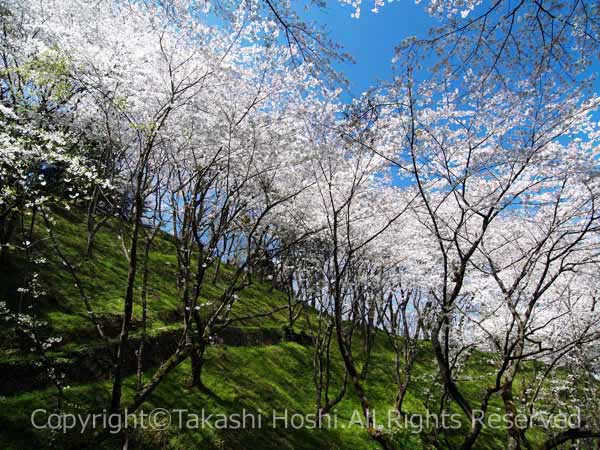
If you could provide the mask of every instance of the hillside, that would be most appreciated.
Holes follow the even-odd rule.
[[[431,0],[406,2],[375,0],[159,0],[0,0],[0,410],[0,450],[159,450],[351,450],[600,450],[600,83],[600,1]]]
[[[317,316],[309,307],[295,325],[293,332],[286,330],[286,296],[267,283],[257,281],[242,292],[233,312],[232,317],[261,316],[232,326],[207,350],[204,376],[205,390],[188,388],[189,363],[185,362],[166,378],[142,409],[150,412],[154,408],[183,409],[200,414],[235,414],[243,410],[263,416],[262,429],[222,430],[207,428],[179,430],[174,415],[170,427],[159,431],[131,432],[129,448],[212,449],[342,449],[373,448],[374,444],[358,421],[359,404],[350,385],[344,400],[336,407],[337,427],[323,428],[285,426],[281,417],[284,412],[306,416],[315,412],[315,390],[313,378],[313,351],[309,325]],[[110,397],[110,362],[104,355],[105,349],[95,334],[68,274],[60,266],[58,259],[48,259],[39,273],[48,289],[38,308],[47,324],[45,334],[64,337],[46,356],[65,372],[63,409],[72,412],[102,412]],[[15,450],[34,448],[120,448],[116,438],[107,435],[99,446],[92,433],[57,433],[33,429],[30,422],[32,412],[40,408],[51,411],[57,406],[57,392],[40,368],[39,357],[20,348],[13,329],[6,327],[2,331],[2,409],[0,413],[0,448]],[[163,345],[168,347],[180,325],[174,282],[176,261],[168,235],[160,235],[153,245],[150,271],[149,330],[149,355],[145,362],[146,377],[150,377],[154,366],[162,362]],[[92,303],[102,320],[116,335],[122,284],[127,272],[120,242],[111,237],[118,235],[118,221],[112,221],[98,233],[94,259],[84,259],[78,270]],[[365,384],[376,411],[385,426],[394,390],[392,371],[394,356],[383,334],[378,332]],[[441,391],[433,378],[435,371],[430,347],[424,343],[420,347],[411,388],[403,408],[410,414],[425,413],[424,404],[435,405]],[[84,251],[84,226],[76,215],[62,211],[56,224],[57,238],[73,259]],[[2,295],[14,309],[18,297],[12,287],[23,267],[17,257],[2,269]],[[467,391],[485,379],[486,355],[476,353],[471,358],[461,386]],[[416,449],[428,447],[419,434],[399,429],[393,437],[399,448]],[[504,434],[485,430],[480,448],[493,449],[503,447]],[[343,377],[341,358],[332,352],[333,392],[337,389]],[[136,381],[131,362],[126,383],[126,400],[131,399]],[[220,284],[218,280],[202,294],[207,299],[219,294]],[[133,316],[139,323],[141,311],[137,300]],[[133,332],[134,342],[139,342],[140,327]],[[500,403],[492,400],[493,409],[500,411]],[[221,276],[226,277],[231,268],[226,267]],[[273,428],[273,413],[279,418]]]

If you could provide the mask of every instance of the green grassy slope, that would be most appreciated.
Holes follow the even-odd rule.
[[[85,258],[86,238],[86,229],[81,217],[61,209],[55,216],[54,234],[64,254],[77,269],[77,274],[95,312],[107,327],[107,334],[116,336],[120,323],[120,317],[127,275],[127,265],[119,230],[123,225],[117,220],[109,221],[96,235],[93,258]],[[8,265],[0,267],[0,301],[6,301],[15,309],[17,301],[16,288],[22,286],[24,276],[34,270],[40,272],[41,284],[46,293],[35,305],[39,318],[45,320],[54,335],[63,337],[68,345],[92,342],[98,337],[94,325],[89,319],[85,305],[70,273],[63,267],[42,227],[39,217],[36,226],[39,230],[39,240],[32,247],[46,258],[46,263],[29,268],[18,252],[13,252]],[[176,283],[177,262],[174,243],[167,234],[160,234],[153,240],[149,266],[148,327],[151,333],[179,326],[182,316],[182,311],[177,294]],[[265,313],[287,304],[286,296],[265,283],[257,282],[242,291],[232,311],[232,317]],[[201,302],[218,297],[224,290],[223,277],[227,277],[233,269],[222,264],[220,278],[213,282],[213,272],[209,268],[201,294]],[[282,327],[285,323],[287,311],[283,310],[271,315],[236,323],[237,327]],[[133,314],[134,325],[141,321],[142,310],[140,301],[135,302]],[[306,329],[306,321],[302,317],[296,324],[298,331]],[[142,278],[140,272],[137,278],[136,293],[139,299]]]
[[[314,429],[310,427],[295,430],[278,420],[276,429],[272,428],[272,412],[307,415],[315,412],[315,392],[313,380],[313,348],[285,341],[276,345],[248,347],[213,346],[208,349],[204,378],[208,391],[188,388],[189,364],[184,363],[168,376],[143,409],[149,411],[156,407],[188,410],[193,413],[230,414],[244,410],[264,417],[261,429],[221,430],[207,428],[180,430],[177,425],[177,415],[173,413],[171,426],[161,431],[132,432],[130,448],[265,450],[276,449],[370,449],[378,447],[355,421],[354,411],[360,411],[351,386],[336,412],[338,426],[334,429]],[[94,259],[81,259],[85,244],[84,227],[77,217],[63,212],[57,219],[58,238],[73,261],[83,261],[79,269],[82,280],[96,310],[102,317],[113,320],[120,314],[127,265],[117,235],[119,223],[111,222],[99,233]],[[39,407],[51,411],[56,407],[56,391],[53,387],[23,392],[15,392],[0,398],[0,449],[58,448],[62,450],[80,448],[119,448],[117,441],[110,436],[98,445],[98,439],[88,434],[64,434],[32,429],[30,420],[31,413]],[[49,258],[40,271],[47,294],[38,307],[48,321],[51,334],[68,336],[64,344],[49,355],[53,358],[64,358],[67,351],[78,352],[97,343],[92,325],[86,318],[86,312],[70,277],[61,267],[58,258]],[[150,280],[150,325],[153,334],[179,325],[178,305],[175,286],[176,261],[172,244],[167,236],[158,236],[153,249]],[[381,334],[377,339],[365,385],[380,422],[386,425],[387,413],[394,399],[393,355]],[[429,347],[424,343],[420,351],[414,379],[404,409],[413,414],[426,413],[425,404],[437,405],[440,391],[434,384],[434,364]],[[91,381],[68,386],[62,407],[69,412],[100,412],[107,406],[110,392],[110,381]],[[241,294],[234,315],[264,312],[285,304],[285,296],[268,285],[257,282]],[[462,385],[474,400],[482,385],[489,377],[486,373],[487,357],[483,354],[475,354]],[[14,291],[19,275],[26,269],[18,258],[14,258],[9,266],[1,268],[0,295],[14,305],[16,301]],[[401,428],[393,437],[399,448],[414,449],[429,448],[416,433]],[[1,348],[4,361],[28,358],[27,353],[11,344],[11,330],[4,328]],[[244,323],[245,327],[282,328],[286,325],[286,311]],[[504,446],[504,433],[485,430],[477,448],[493,450]],[[341,361],[335,356],[332,369],[335,379],[334,394],[343,374]],[[218,295],[222,285],[209,283],[203,295],[206,299]],[[124,405],[131,399],[136,379],[127,377]],[[298,330],[308,330],[306,318],[297,323]],[[500,403],[494,399],[491,410],[500,412]],[[137,304],[133,315],[139,320],[141,309]],[[457,431],[456,442],[449,441],[450,448],[460,440],[461,433]],[[150,377],[154,369],[149,367],[145,376]]]
[[[246,411],[263,417],[261,429],[219,430],[204,427],[179,430],[177,413],[171,413],[171,427],[164,431],[133,433],[132,448],[264,450],[289,449],[350,449],[377,448],[357,421],[359,405],[351,391],[336,410],[337,425],[320,430],[309,427],[295,430],[291,423],[292,414],[308,415],[314,413],[314,398],[311,367],[313,349],[293,343],[284,344],[260,347],[212,347],[208,353],[207,369],[204,378],[208,391],[204,392],[186,387],[189,376],[189,365],[185,363],[166,379],[143,409],[148,412],[159,407],[169,410],[184,409],[196,414],[231,414]],[[9,449],[46,448],[49,437],[55,439],[59,449],[84,448],[87,444],[94,448],[118,448],[117,443],[109,439],[99,446],[90,437],[77,434],[65,435],[33,430],[29,423],[32,412],[39,407],[51,411],[56,403],[54,389],[47,389],[5,397],[2,401],[3,407],[0,416],[0,448]],[[390,353],[379,346],[374,353],[367,389],[380,423],[386,424],[390,400],[393,396],[393,382],[389,372]],[[109,401],[110,382],[76,385],[67,390],[65,408],[68,412],[101,411]],[[423,362],[417,368],[418,377],[406,404],[406,409],[412,413],[425,413],[423,406],[429,384],[426,380],[431,367]],[[397,433],[394,439],[400,448],[413,449],[428,448],[417,435],[407,430]],[[491,449],[502,448],[503,435],[486,432],[479,448]],[[126,397],[130,399],[135,381],[129,376],[127,383]],[[342,374],[340,360],[335,360],[334,373]],[[286,427],[282,418],[287,410],[290,421]],[[278,417],[273,428],[273,410]]]

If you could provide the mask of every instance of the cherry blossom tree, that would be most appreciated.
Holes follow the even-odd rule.
[[[595,166],[597,129],[590,115],[597,107],[597,99],[563,97],[563,91],[542,94],[524,81],[518,94],[498,86],[460,91],[458,86],[471,80],[467,76],[455,84],[450,80],[442,86],[427,82],[418,85],[408,70],[405,84],[399,81],[368,102],[360,120],[373,123],[372,132],[383,133],[381,146],[368,143],[365,147],[384,157],[402,173],[413,179],[421,201],[416,211],[417,217],[436,241],[441,262],[440,274],[431,291],[437,310],[431,332],[431,341],[446,392],[468,417],[472,417],[474,408],[455,381],[453,370],[453,342],[464,338],[453,335],[463,317],[471,318],[483,305],[496,322],[482,326],[486,333],[502,330],[507,334],[498,342],[507,342],[506,357],[497,374],[496,383],[485,392],[479,410],[486,411],[490,397],[502,391],[508,408],[512,400],[509,391],[521,360],[532,355],[526,337],[531,317],[536,317],[532,332],[537,333],[563,314],[553,309],[552,318],[533,312],[537,303],[564,274],[596,262],[597,214],[595,208],[597,189]],[[478,300],[480,291],[475,283],[475,270],[485,271],[485,284],[494,278],[511,300],[497,291],[484,296],[487,302]],[[513,296],[522,284],[530,290],[527,308],[518,313]],[[513,261],[476,263],[481,254],[493,251],[516,257]],[[490,298],[503,299],[513,318],[504,323],[498,308],[490,305]],[[513,290],[508,287],[496,271],[513,270],[520,266]],[[475,425],[465,439],[463,448],[471,448],[482,430]],[[532,240],[526,245],[517,225],[521,220]],[[487,243],[501,229],[505,237],[499,242]],[[536,228],[532,224],[539,224],[540,235],[531,234]],[[521,339],[513,334],[521,328]]]

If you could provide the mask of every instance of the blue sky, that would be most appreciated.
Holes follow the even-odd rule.
[[[355,58],[355,64],[336,64],[335,68],[344,74],[350,83],[349,92],[345,96],[345,100],[351,100],[381,80],[390,80],[392,75],[391,62],[394,55],[394,48],[405,38],[412,36],[426,38],[430,28],[438,24],[436,20],[426,13],[424,1],[418,5],[412,0],[400,0],[385,4],[378,13],[370,12],[372,0],[363,0],[364,5],[359,19],[352,19],[353,7],[345,6],[336,1],[327,1],[327,8],[321,9],[315,7],[307,8],[306,17],[326,26],[332,40],[342,45],[345,51]],[[589,73],[600,73],[600,64],[596,56]],[[595,81],[596,91],[600,93],[600,77]]]
[[[355,64],[337,64],[336,68],[346,75],[350,83],[350,94],[356,96],[381,80],[388,80],[392,77],[391,62],[394,55],[394,50],[400,41],[409,36],[426,37],[429,29],[434,24],[434,20],[427,14],[423,5],[415,5],[414,0],[403,0],[385,5],[377,14],[372,12],[366,7],[370,2],[366,2],[359,19],[352,18],[353,9],[348,6],[344,6],[334,1],[329,2],[326,9],[311,8],[308,17],[326,26],[332,40],[342,45],[345,51],[355,58]]]
[[[342,97],[346,101],[350,101],[372,86],[377,85],[379,80],[390,80],[392,76],[392,60],[396,46],[404,39],[410,36],[426,38],[432,26],[438,25],[437,21],[426,12],[424,2],[418,5],[412,0],[401,0],[385,4],[377,14],[370,11],[371,0],[363,0],[364,6],[359,19],[352,18],[353,8],[341,5],[338,1],[328,1],[325,9],[312,7],[305,13],[307,18],[325,26],[332,40],[343,46],[344,51],[353,56],[355,63],[335,64],[335,68],[344,74],[349,81],[349,91]],[[589,73],[600,73],[600,65],[596,57]],[[600,93],[600,76],[595,83],[596,91]],[[595,120],[600,120],[597,114],[593,114]]]

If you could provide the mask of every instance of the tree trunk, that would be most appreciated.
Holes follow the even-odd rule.
[[[191,379],[191,387],[195,387],[200,389],[204,389],[205,387],[202,380],[202,372],[204,360],[204,356],[206,345],[203,340],[202,340],[197,347],[195,345],[191,352],[191,364],[192,368]]]
[[[142,302],[142,334],[137,354],[137,370],[138,390],[142,388],[143,384],[143,357],[144,347],[147,336],[147,303],[148,287],[149,265],[149,255],[152,238],[147,236],[144,249],[143,263],[142,288],[141,298]]]
[[[123,366],[129,345],[129,332],[131,324],[134,296],[135,281],[137,272],[137,255],[139,234],[143,205],[142,186],[143,174],[141,171],[138,175],[137,186],[135,196],[135,208],[133,220],[133,225],[129,256],[129,264],[124,306],[124,312],[116,357],[114,367],[112,396],[110,409],[114,414],[120,411],[121,403],[123,376]]]

